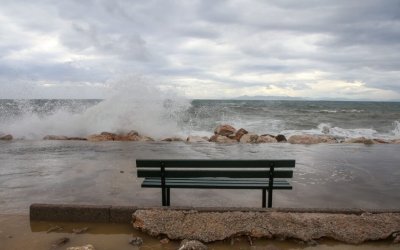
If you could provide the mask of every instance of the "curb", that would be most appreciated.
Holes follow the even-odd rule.
[[[31,204],[29,209],[30,211],[30,220],[37,221],[60,221],[83,222],[121,223],[131,223],[132,219],[132,214],[137,210],[194,210],[200,212],[273,212],[296,213],[319,213],[342,214],[354,214],[359,215],[365,213],[370,213],[374,214],[381,213],[400,213],[400,209],[340,209],[318,208],[265,208],[223,207],[148,207],[126,206],[96,205],[83,205],[61,204]]]

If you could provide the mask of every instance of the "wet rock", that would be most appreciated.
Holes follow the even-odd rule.
[[[194,136],[191,136],[187,137],[186,141],[189,142],[208,142],[210,139],[207,137]]]
[[[90,244],[83,246],[69,247],[65,250],[95,250],[94,246]]]
[[[13,136],[10,134],[6,134],[8,135],[0,135],[0,140],[13,140]]]
[[[62,237],[64,238],[61,238],[57,240],[52,244],[52,248],[56,248],[60,247],[64,245],[70,241],[70,239],[66,237]]]
[[[169,239],[168,238],[164,238],[160,240],[160,243],[163,244],[168,244],[169,243]]]
[[[328,143],[337,143],[337,141],[334,137],[325,135],[318,136],[314,135],[292,135],[288,140],[289,143],[294,144],[309,144]]]
[[[377,144],[388,144],[389,142],[389,141],[382,139],[377,138],[373,139],[373,142]]]
[[[243,135],[248,134],[248,131],[242,128],[240,128],[240,129],[236,131],[235,135],[235,139],[238,141],[240,141],[240,140]]]
[[[173,142],[177,142],[184,141],[182,138],[176,137],[168,137],[170,138],[166,138],[161,141]]]
[[[249,134],[245,134],[239,139],[240,143],[257,143],[258,137],[260,137],[256,134],[248,133]]]
[[[393,243],[395,244],[399,244],[400,242],[400,235],[398,235],[395,239],[394,237]]]
[[[68,137],[68,140],[87,140],[87,138],[79,137]]]
[[[281,134],[279,134],[274,138],[278,141],[276,142],[287,142],[287,140],[285,136]]]
[[[371,139],[370,139],[363,137],[358,137],[356,138],[351,138],[346,140],[345,142],[348,143],[362,143],[367,145],[374,144],[376,143]]]
[[[139,140],[140,141],[145,142],[147,142],[156,141],[152,138],[147,136],[141,136]]]
[[[237,141],[233,139],[228,138],[227,136],[217,135],[213,135],[210,139],[209,141],[211,142],[224,143],[236,143]]]
[[[206,250],[208,249],[206,245],[205,245],[199,241],[195,240],[188,240],[186,239],[182,241],[180,247],[179,246],[178,250]]]
[[[396,140],[391,140],[390,143],[395,144],[400,144],[400,139],[394,139]]]
[[[277,142],[276,138],[272,137],[274,136],[266,135],[262,135],[258,137],[256,142],[259,143],[275,143]]]
[[[129,244],[131,244],[131,245],[139,247],[140,246],[143,244],[143,239],[140,237],[133,237],[129,240]]]
[[[87,227],[83,227],[85,228],[80,228],[74,229],[76,228],[72,229],[72,233],[77,234],[81,234],[87,232],[89,228]]]
[[[89,135],[87,138],[87,140],[92,142],[107,141],[113,141],[116,136],[116,134],[107,132],[102,132],[101,134],[97,134]]]
[[[68,140],[68,137],[66,136],[48,135],[47,135],[43,137],[43,140]]]
[[[228,136],[234,134],[236,131],[236,129],[230,125],[226,124],[222,125],[220,125],[214,130],[214,134],[224,136]]]
[[[55,225],[57,226],[53,226],[49,228],[46,232],[46,233],[50,233],[55,231],[59,231],[63,229],[62,227]]]

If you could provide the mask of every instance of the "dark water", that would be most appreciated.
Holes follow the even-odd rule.
[[[160,190],[139,188],[141,180],[136,178],[135,158],[227,159],[296,159],[296,165],[294,177],[292,181],[294,189],[290,191],[274,191],[273,207],[372,208],[400,208],[400,145],[369,145],[344,144],[331,145],[323,144],[310,146],[285,144],[259,144],[255,145],[245,144],[221,145],[210,143],[187,144],[182,142],[172,143],[107,142],[95,143],[76,141],[54,141],[20,140],[11,142],[0,142],[0,208],[3,213],[14,213],[27,212],[30,203],[62,203],[85,204],[134,205],[159,206],[161,202]],[[261,207],[261,191],[249,190],[172,190],[171,204],[179,206],[210,206]]]

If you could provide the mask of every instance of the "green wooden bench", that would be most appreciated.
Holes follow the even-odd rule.
[[[293,178],[293,169],[295,166],[295,160],[203,160],[161,159],[162,160],[136,159],[137,177],[144,179],[140,187],[147,188],[161,188],[162,196],[162,206],[170,206],[170,188],[201,189],[262,189],[262,207],[266,207],[266,193],[268,190],[268,207],[272,207],[272,195],[274,189],[287,190],[293,189],[291,185],[286,179]]]

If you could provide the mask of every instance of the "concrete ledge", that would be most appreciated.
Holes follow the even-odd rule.
[[[30,220],[38,220],[61,221],[71,221],[78,222],[76,221],[97,222],[110,222],[110,210],[111,206],[78,205],[53,204],[32,204],[30,207]]]
[[[377,214],[380,213],[400,213],[400,209],[337,209],[315,208],[261,208],[229,207],[138,207],[134,206],[88,205],[54,204],[32,204],[30,207],[30,220],[53,221],[89,222],[122,223],[131,223],[133,213],[138,210],[195,210],[199,212],[232,212],[236,211],[245,212],[275,212],[298,213],[320,213],[343,214],[354,214],[359,215],[365,213]]]

